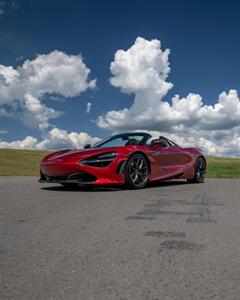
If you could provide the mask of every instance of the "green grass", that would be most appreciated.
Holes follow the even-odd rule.
[[[39,176],[39,163],[42,157],[49,152],[43,151],[20,150],[12,149],[0,149],[0,176]],[[207,157],[207,162],[208,166],[207,175],[208,178],[240,178],[240,158],[229,158]]]
[[[210,178],[240,178],[240,158],[234,158],[214,157],[207,157],[207,167],[208,165],[207,173],[207,177]]]
[[[20,150],[12,149],[0,149],[0,176],[39,176],[39,163],[42,157],[48,153],[45,151]]]

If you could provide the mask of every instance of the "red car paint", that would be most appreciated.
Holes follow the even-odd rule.
[[[85,172],[95,177],[95,179],[90,182],[79,182],[83,184],[106,185],[125,185],[125,171],[119,172],[119,168],[121,164],[128,160],[130,156],[136,153],[141,153],[146,156],[150,167],[149,182],[171,178],[188,179],[193,178],[195,171],[195,164],[198,157],[204,157],[200,149],[194,148],[184,148],[176,145],[165,147],[161,145],[127,145],[127,146],[103,148],[94,148],[79,150],[63,150],[52,153],[44,157],[40,165],[41,181],[54,182],[65,182],[61,176],[66,176],[80,172]],[[88,166],[81,164],[81,161],[102,154],[109,153],[111,152],[117,152],[116,156],[110,164],[104,167]]]

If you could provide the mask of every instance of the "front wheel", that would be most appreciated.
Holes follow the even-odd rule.
[[[126,186],[131,189],[141,189],[145,187],[147,183],[149,178],[150,172],[147,160],[144,155],[137,153],[130,157],[130,158],[127,163],[126,168],[125,174],[126,182]]]
[[[201,157],[197,159],[195,166],[195,173],[193,178],[188,180],[189,183],[203,183],[205,179],[206,171],[206,164],[205,160]]]

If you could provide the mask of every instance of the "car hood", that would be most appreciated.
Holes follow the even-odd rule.
[[[93,156],[103,154],[101,153],[116,152],[121,151],[123,147],[113,147],[111,148],[95,148],[75,150],[69,149],[56,152],[52,153],[44,158],[43,161],[47,161],[51,162],[58,161],[67,161],[83,159]]]

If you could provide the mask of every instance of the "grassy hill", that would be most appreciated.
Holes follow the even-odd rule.
[[[240,158],[234,158],[214,157],[207,157],[207,164],[208,166],[207,177],[212,178],[240,178]]]
[[[0,149],[0,176],[39,176],[39,163],[42,157],[49,152],[43,151],[20,150],[12,149]],[[212,178],[240,178],[240,158],[228,158],[212,157],[208,157],[207,160],[208,166],[207,177]]]
[[[24,150],[10,149],[0,149],[0,176],[39,176],[39,163],[42,157],[48,153],[49,152],[43,151]]]

